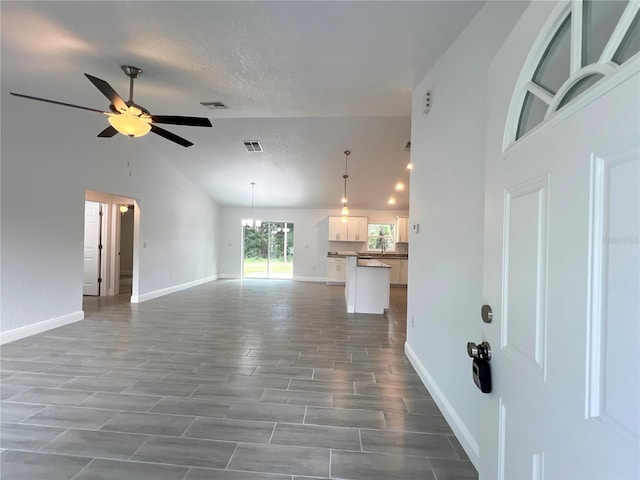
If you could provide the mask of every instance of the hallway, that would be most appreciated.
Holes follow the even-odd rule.
[[[345,314],[343,287],[306,282],[250,280],[220,280],[140,304],[113,302],[90,305],[86,320],[2,346],[2,428],[0,433],[2,453],[1,479],[176,479],[279,480],[336,479],[461,480],[478,478],[475,470],[404,355],[406,315],[406,289],[392,288],[392,307],[386,315]]]

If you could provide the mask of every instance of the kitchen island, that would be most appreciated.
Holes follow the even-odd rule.
[[[389,307],[389,294],[390,282],[389,277],[390,267],[381,261],[370,259],[359,259],[355,253],[346,255],[346,271],[345,294],[348,313],[360,313],[383,314],[385,309]]]

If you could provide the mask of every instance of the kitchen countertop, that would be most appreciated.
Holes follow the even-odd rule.
[[[394,253],[385,254],[375,253],[367,253],[347,252],[337,251],[335,252],[328,252],[327,257],[332,258],[344,258],[348,256],[356,256],[360,259],[365,260],[396,259],[408,259],[408,254]]]

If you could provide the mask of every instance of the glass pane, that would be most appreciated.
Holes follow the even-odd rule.
[[[394,251],[395,248],[393,239],[394,235],[394,229],[393,224],[368,224],[368,244],[367,246],[369,251],[379,251],[383,252],[390,251]]]
[[[533,78],[533,81],[550,92],[555,94],[563,84],[569,77],[570,73],[570,28],[571,18],[569,15],[559,29],[545,52],[540,63],[537,68]]]
[[[544,119],[548,106],[547,104],[531,93],[527,92],[523,105],[518,128],[516,139],[520,138],[535,127],[541,123]]]
[[[571,101],[587,90],[601,79],[603,78],[603,75],[597,74],[593,74],[595,75],[588,76],[581,79],[577,82],[570,88],[562,99],[557,109],[561,109],[562,108]]]
[[[628,2],[619,0],[585,0],[583,4],[583,60],[582,67],[597,62],[604,49]]]
[[[286,278],[291,279],[293,276],[293,223],[269,222],[269,251],[268,274],[268,278]]]
[[[268,274],[268,267],[267,263],[268,253],[268,245],[267,224],[263,223],[261,226],[256,228],[247,226],[244,227],[244,247],[243,276],[250,278],[267,278]]]
[[[637,53],[640,51],[640,13],[638,13],[635,18],[630,27],[618,50],[614,56],[613,61],[619,64],[624,63]]]

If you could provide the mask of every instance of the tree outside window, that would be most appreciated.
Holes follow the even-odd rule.
[[[368,251],[381,251],[379,252],[395,251],[394,234],[394,224],[378,224],[370,223],[368,226]]]

